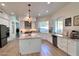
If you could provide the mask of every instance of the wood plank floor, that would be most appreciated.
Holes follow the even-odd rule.
[[[41,52],[37,54],[32,54],[27,56],[66,56],[68,55],[59,49],[55,47],[48,42],[47,41],[43,41],[42,44],[41,48]],[[18,39],[13,41],[12,41],[7,44],[7,45],[2,48],[0,48],[0,56],[20,56],[18,43]],[[24,54],[24,56],[25,56],[25,55]]]

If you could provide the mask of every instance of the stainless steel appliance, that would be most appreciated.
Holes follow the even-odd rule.
[[[70,38],[73,39],[79,39],[79,31],[73,30],[72,31],[70,35]]]
[[[57,45],[57,36],[56,35],[52,35],[53,46],[54,45],[55,47],[59,47]]]
[[[8,27],[4,25],[0,25],[0,48],[1,48],[7,44],[7,37],[9,37],[9,28]]]

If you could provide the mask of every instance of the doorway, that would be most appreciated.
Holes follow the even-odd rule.
[[[38,25],[40,33],[49,33],[49,21],[40,21]]]
[[[16,37],[19,37],[19,23],[16,22]]]

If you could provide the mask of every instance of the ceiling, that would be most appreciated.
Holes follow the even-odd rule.
[[[69,3],[67,2],[51,2],[49,5],[47,2],[4,2],[5,4],[5,6],[1,6],[1,1],[0,3],[0,7],[3,9],[9,14],[13,13],[18,16],[23,16],[28,14],[28,4],[30,3],[31,5],[31,16],[35,17],[39,16],[39,17],[46,16],[52,14],[67,4]],[[48,10],[48,12],[45,11]],[[40,16],[39,15],[40,12]]]

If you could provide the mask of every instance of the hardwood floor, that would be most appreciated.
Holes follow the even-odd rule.
[[[66,56],[68,55],[59,49],[55,47],[48,42],[47,41],[43,41],[42,44],[41,48],[41,52],[39,53],[27,55],[30,56]],[[18,43],[18,39],[13,41],[12,41],[7,44],[7,45],[2,48],[0,48],[0,56],[20,56]],[[24,54],[24,56],[25,56],[25,55]]]
[[[61,50],[53,46],[53,45],[46,41],[43,41],[41,53],[41,55],[46,56],[67,56],[67,54]]]
[[[9,41],[7,45],[2,48],[0,48],[0,55],[3,56],[18,56],[19,54],[18,44],[18,40],[14,40],[10,42]]]

